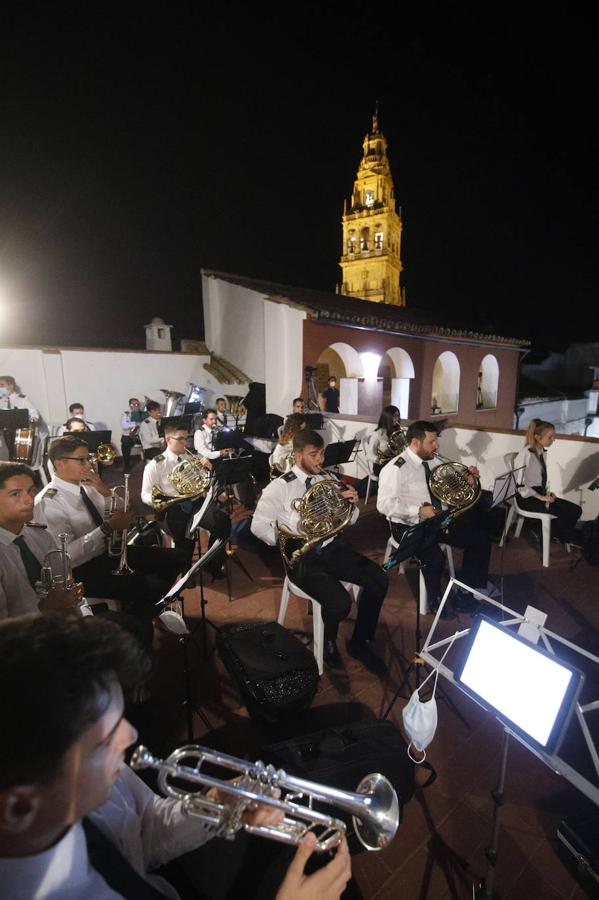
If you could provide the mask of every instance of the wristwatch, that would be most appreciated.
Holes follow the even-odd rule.
[[[113,533],[113,529],[112,528],[108,523],[109,522],[105,521],[99,526],[102,533],[107,537],[108,537]]]

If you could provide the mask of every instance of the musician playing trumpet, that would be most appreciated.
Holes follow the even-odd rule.
[[[0,619],[33,612],[74,607],[82,598],[82,590],[70,590],[55,586],[47,594],[42,603],[36,589],[41,577],[41,571],[46,554],[58,546],[45,526],[32,522],[35,490],[32,470],[23,463],[0,462]]]
[[[435,455],[439,449],[437,424],[418,420],[408,427],[406,435],[408,447],[380,470],[377,500],[377,510],[388,518],[393,538],[399,542],[408,528],[442,512],[442,503],[429,491],[430,473],[440,462]],[[487,591],[491,543],[488,533],[481,527],[475,527],[466,514],[457,517],[440,533],[439,542],[462,548],[464,552],[460,580],[478,590]],[[445,563],[445,557],[437,542],[420,552],[430,611],[435,613],[441,600],[441,577]],[[470,597],[454,598],[454,607],[460,611],[471,611],[474,605]],[[468,468],[468,479],[473,483],[478,477],[478,470],[472,466]]]
[[[337,533],[331,537],[320,540],[300,557],[289,573],[291,581],[321,604],[324,627],[324,661],[329,667],[338,668],[343,666],[336,643],[339,624],[349,613],[351,606],[351,597],[340,581],[345,581],[362,587],[353,635],[346,643],[348,653],[363,663],[364,667],[377,674],[385,674],[386,666],[370,647],[369,642],[374,638],[380,610],[388,587],[388,578],[379,566],[353,549],[342,534]],[[266,544],[277,546],[279,525],[296,535],[299,545],[304,541],[299,530],[300,516],[294,505],[312,485],[327,479],[321,468],[324,460],[324,441],[317,432],[306,429],[296,432],[293,439],[294,464],[290,471],[274,480],[264,490],[253,515],[252,532]],[[357,495],[355,489],[339,483],[341,496],[352,504],[356,505]],[[356,522],[359,514],[356,506],[351,515],[350,525]]]

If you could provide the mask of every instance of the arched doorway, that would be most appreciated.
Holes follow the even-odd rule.
[[[437,358],[433,370],[431,402],[431,410],[433,415],[438,415],[457,412],[458,408],[460,383],[460,365],[457,357],[452,351],[445,351]]]

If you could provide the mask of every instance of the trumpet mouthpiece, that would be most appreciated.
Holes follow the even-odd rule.
[[[130,766],[135,770],[152,767],[156,765],[158,761],[148,749],[143,745],[139,745],[132,755],[130,762]]]

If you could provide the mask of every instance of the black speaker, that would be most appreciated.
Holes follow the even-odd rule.
[[[265,389],[265,384],[256,382],[250,383],[248,393],[242,402],[247,411],[246,419],[244,428],[245,434],[257,435],[255,429],[257,419],[266,413]]]
[[[278,439],[278,429],[284,422],[283,418],[275,414],[266,414],[261,416],[255,421],[253,435],[256,437],[271,438]]]

